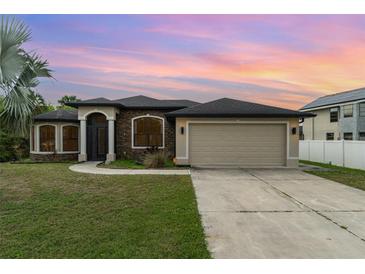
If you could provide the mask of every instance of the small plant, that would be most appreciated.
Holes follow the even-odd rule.
[[[165,153],[162,151],[156,151],[158,152],[154,152],[147,154],[146,155],[143,163],[146,168],[161,168],[165,166],[165,162],[167,161],[167,157]]]

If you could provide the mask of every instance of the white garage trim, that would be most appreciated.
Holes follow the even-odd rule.
[[[189,160],[189,150],[190,146],[189,135],[189,130],[190,124],[282,124],[286,125],[286,159],[298,159],[298,157],[290,157],[289,154],[289,144],[290,132],[289,121],[241,121],[233,120],[221,121],[201,120],[198,120],[194,121],[187,121],[185,126],[186,130],[186,147],[185,156],[181,157],[177,157],[177,159],[184,160]]]

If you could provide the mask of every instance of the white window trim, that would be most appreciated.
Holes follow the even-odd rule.
[[[353,141],[354,139],[354,133],[352,132],[343,132],[343,140],[348,141]],[[349,140],[345,139],[345,134],[351,134],[352,139]]]
[[[131,119],[131,139],[132,149],[145,149],[149,147],[147,146],[134,146],[134,120],[135,120],[146,117],[149,118],[155,118],[161,120],[162,120],[162,146],[159,146],[158,149],[164,149],[165,147],[165,120],[163,117],[146,114],[147,115],[143,115],[135,117]]]
[[[72,154],[79,153],[80,149],[80,126],[76,124],[72,124],[71,123],[67,124],[62,124],[60,130],[60,152],[59,150],[58,154]],[[78,150],[76,151],[64,151],[63,148],[63,128],[66,126],[70,126],[77,127],[78,129]]]
[[[189,139],[189,129],[191,124],[282,124],[286,125],[286,158],[287,160],[298,159],[298,157],[292,157],[291,158],[289,148],[290,150],[290,129],[289,122],[287,121],[238,121],[234,120],[220,121],[198,120],[194,121],[186,121],[185,129],[186,147],[185,156],[180,157],[176,157],[176,159],[183,160],[189,160],[189,148],[190,144]]]
[[[349,105],[344,105],[342,110],[343,114],[343,118],[350,118],[354,117],[354,105],[352,104],[347,104]],[[351,107],[351,116],[345,116],[345,107]]]
[[[34,127],[34,148],[31,148],[30,153],[33,154],[41,154],[45,155],[50,154],[76,154],[80,152],[78,151],[63,151],[63,127],[66,126],[75,126],[79,128],[78,132],[79,138],[79,151],[80,149],[80,127],[78,124],[70,123],[63,124],[59,125],[59,123],[42,122],[44,123],[42,123],[37,124],[33,125]],[[40,127],[43,126],[47,126],[47,125],[55,127],[55,151],[40,151]]]
[[[360,102],[358,105],[358,116],[361,117],[365,117],[365,115],[361,115],[361,106],[362,104],[365,105],[365,102]]]
[[[58,147],[58,128],[56,124],[44,123],[42,123],[40,124],[35,125],[35,137],[36,135],[35,143],[36,149],[35,147],[35,151],[33,147],[33,149],[34,151],[31,151],[31,153],[36,154],[53,154],[58,153],[59,148]],[[49,151],[51,152],[45,151],[40,151],[40,127],[42,127],[43,126],[53,126],[55,129],[55,151]]]

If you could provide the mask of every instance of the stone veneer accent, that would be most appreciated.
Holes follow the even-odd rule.
[[[78,153],[64,154],[44,154],[30,153],[30,159],[33,161],[45,162],[58,161],[73,161],[78,159]]]
[[[163,149],[171,158],[175,156],[175,122],[167,120],[164,114],[169,111],[153,110],[125,110],[121,109],[116,119],[116,153],[118,159],[134,159],[140,161],[142,161],[147,151],[146,149],[132,149],[132,142],[131,140],[132,136],[131,127],[132,118],[149,114],[149,115],[162,117],[165,121],[165,148]]]

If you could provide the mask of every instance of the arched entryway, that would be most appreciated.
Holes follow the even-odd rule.
[[[105,115],[100,113],[91,113],[87,118],[87,156],[88,160],[93,161],[102,161],[106,160],[106,156],[108,152],[108,122]]]

